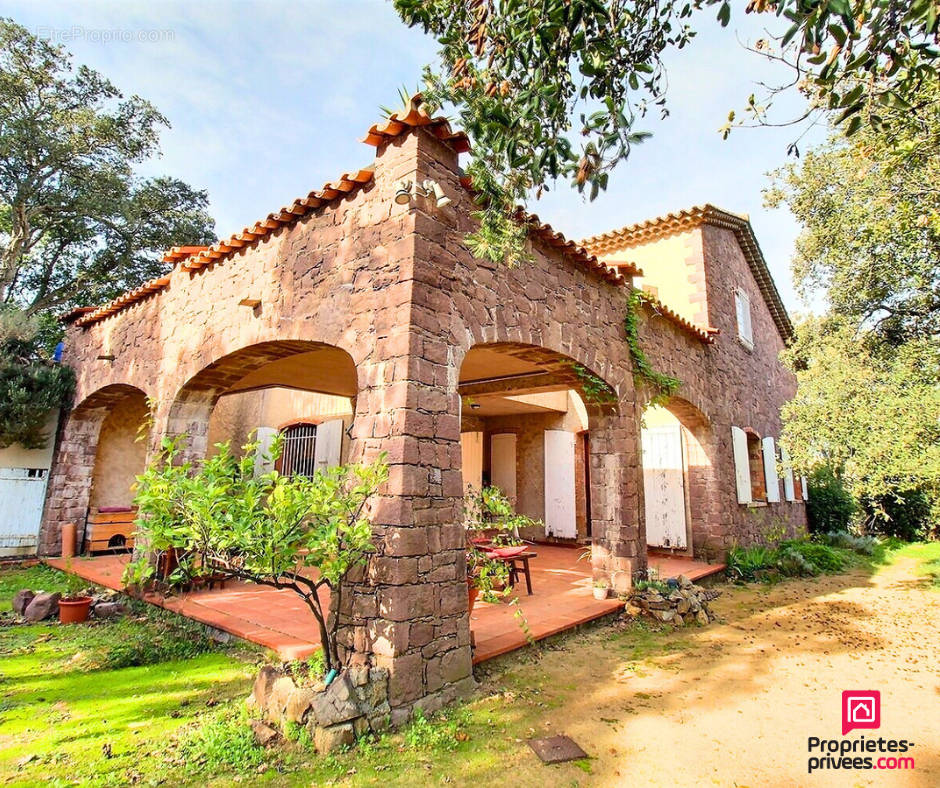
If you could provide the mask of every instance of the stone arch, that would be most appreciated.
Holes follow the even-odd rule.
[[[687,399],[677,396],[658,406],[647,405],[644,409],[644,444],[648,447],[652,430],[661,429],[670,432],[670,424],[676,425],[681,453],[681,466],[678,478],[681,483],[685,521],[685,544],[679,545],[657,544],[651,533],[645,535],[650,547],[661,547],[684,554],[708,559],[719,554],[721,550],[720,504],[721,496],[717,478],[718,450],[717,441],[711,421],[699,408]],[[656,470],[647,467],[643,473],[644,485],[648,486]],[[647,488],[645,498],[647,521],[653,504]],[[665,472],[659,469],[660,477]]]
[[[208,452],[209,420],[216,403],[224,394],[247,393],[272,388],[283,388],[346,397],[355,402],[358,392],[358,372],[354,361],[348,352],[334,345],[308,340],[275,340],[249,345],[215,359],[183,383],[173,399],[164,405],[162,417],[164,435],[171,437],[186,435],[188,439],[183,450],[184,457],[199,460]]]
[[[645,561],[645,550],[640,542],[641,518],[637,485],[630,481],[637,469],[637,429],[631,401],[617,389],[617,377],[610,381],[580,360],[549,347],[512,341],[475,343],[462,356],[458,377],[458,391],[461,395],[463,448],[460,465],[478,463],[481,468],[464,469],[464,483],[492,482],[495,475],[505,476],[505,469],[498,470],[492,435],[516,434],[516,506],[523,513],[546,522],[546,533],[529,537],[559,538],[563,541],[591,541],[596,575],[609,579],[618,590],[626,590]],[[546,497],[545,460],[548,451],[558,452],[565,498],[559,503]],[[566,476],[569,459],[572,465],[570,477]]]
[[[90,394],[71,410],[60,431],[55,462],[50,479],[42,525],[40,550],[44,554],[53,554],[59,551],[61,543],[61,525],[72,521],[81,528],[91,506],[130,505],[132,496],[130,487],[135,477],[145,469],[147,442],[136,440],[141,428],[146,428],[150,415],[150,401],[143,389],[127,384],[109,384]],[[104,502],[109,496],[120,497],[112,504]]]

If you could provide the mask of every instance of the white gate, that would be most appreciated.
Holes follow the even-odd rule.
[[[48,475],[48,470],[40,468],[8,468],[0,468],[0,556],[10,556],[36,554],[38,545],[38,538]]]
[[[687,535],[682,441],[681,426],[677,424],[642,429],[642,452],[647,546],[686,549]]]

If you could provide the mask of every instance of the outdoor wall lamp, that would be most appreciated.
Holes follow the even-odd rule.
[[[444,208],[451,204],[451,200],[446,195],[438,182],[431,180],[426,180],[422,183],[403,180],[399,184],[395,194],[395,202],[400,205],[408,204],[418,197],[433,199],[436,208]]]

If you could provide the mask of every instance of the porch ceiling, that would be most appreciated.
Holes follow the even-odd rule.
[[[272,361],[244,376],[230,388],[229,392],[247,391],[278,386],[353,398],[357,392],[357,373],[352,359],[343,351],[337,348],[322,348]]]

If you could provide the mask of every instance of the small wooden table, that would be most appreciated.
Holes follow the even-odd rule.
[[[520,572],[524,575],[526,583],[527,592],[528,596],[533,594],[529,562],[531,558],[537,557],[537,553],[533,551],[528,551],[507,557],[493,556],[498,560],[504,561],[508,564],[509,572],[509,579],[510,587],[514,588],[519,578]]]

